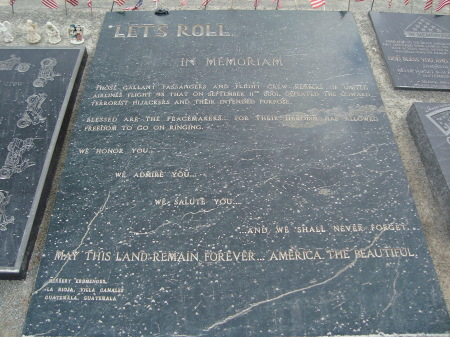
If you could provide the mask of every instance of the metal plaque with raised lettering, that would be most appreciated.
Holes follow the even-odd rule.
[[[65,166],[44,253],[23,334],[27,336],[317,336],[403,333],[444,335],[449,329],[449,320],[391,130],[352,14],[335,12],[233,11],[174,11],[162,17],[150,13],[108,13],[105,19]]]
[[[401,89],[417,89],[450,90],[450,21],[447,16],[416,14],[382,13],[370,12],[370,16],[386,63],[394,86]]]
[[[25,276],[29,257],[33,247],[36,231],[44,210],[52,172],[52,160],[57,160],[58,149],[57,142],[61,130],[64,126],[66,111],[70,112],[76,93],[75,89],[77,75],[81,67],[85,52],[84,48],[0,48],[0,132],[1,136],[0,149],[0,278],[21,278]]]
[[[426,169],[427,176],[433,188],[434,194],[447,218],[450,220],[450,103],[414,103],[409,111],[407,119],[410,130],[423,162]]]

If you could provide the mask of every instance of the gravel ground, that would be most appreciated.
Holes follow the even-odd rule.
[[[450,226],[441,215],[437,203],[434,199],[423,167],[407,126],[406,115],[413,102],[450,102],[450,92],[406,90],[394,90],[379,48],[368,14],[373,3],[369,0],[349,3],[348,0],[327,0],[326,11],[345,11],[349,9],[353,13],[364,44],[396,138],[411,188],[422,222],[447,306],[450,307]],[[68,4],[66,9],[62,0],[56,0],[61,6],[57,9],[48,9],[37,0],[17,0],[13,13],[8,0],[0,0],[0,21],[8,20],[13,24],[15,41],[8,45],[17,46],[28,46],[25,36],[25,24],[27,19],[31,19],[41,28],[43,37],[45,22],[50,21],[64,32],[71,23],[82,24],[85,28],[85,42],[89,55],[89,59],[85,74],[89,72],[89,62],[94,54],[100,28],[105,12],[111,10],[112,1],[93,0],[93,10],[89,9],[84,1],[76,8]],[[63,151],[45,215],[43,220],[26,279],[21,281],[0,281],[0,337],[12,337],[21,336],[21,332],[38,268],[61,170],[64,164],[65,151]],[[379,12],[406,13],[423,13],[424,1],[411,0],[410,5],[404,7],[403,0],[393,0],[392,8],[388,9],[388,0],[374,0],[373,10]],[[212,0],[205,10],[234,10],[253,9],[253,0]],[[185,7],[180,6],[180,0],[164,0],[160,6],[172,10],[202,10],[201,0],[189,0]],[[279,10],[312,10],[307,0],[283,0],[283,7]],[[267,0],[262,0],[258,10],[275,10],[276,5]],[[140,10],[155,10],[155,3],[146,0]],[[446,6],[439,14],[450,15],[450,6]],[[50,46],[44,37],[37,46],[43,47]],[[137,0],[128,0],[125,6],[133,6]],[[70,125],[64,148],[67,148],[71,128]],[[70,46],[67,38],[58,46]],[[76,107],[71,120],[71,126],[76,118]],[[6,45],[1,38],[0,46]]]

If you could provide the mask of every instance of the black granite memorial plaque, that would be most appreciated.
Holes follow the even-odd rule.
[[[417,89],[450,90],[450,21],[447,16],[416,14],[382,13],[370,12],[370,16],[386,63],[395,88],[406,89]]]
[[[423,163],[426,169],[427,176],[432,186],[434,195],[439,202],[444,213],[450,222],[450,103],[443,104],[433,103],[414,103],[409,111],[407,119],[410,130],[421,157]]]
[[[23,334],[29,336],[309,336],[408,333],[433,333],[443,336],[449,329],[449,320],[391,130],[354,21],[350,13],[258,11],[174,11],[162,18],[151,13],[107,13],[69,151],[40,268]]]
[[[71,99],[76,96],[76,77],[82,66],[82,62],[85,52],[85,48],[0,48],[0,131],[1,135],[0,152],[0,278],[21,278],[25,276],[29,257],[32,250],[38,225],[42,217],[46,202],[48,189],[52,174],[52,159],[57,160],[57,143],[66,113],[71,110]]]

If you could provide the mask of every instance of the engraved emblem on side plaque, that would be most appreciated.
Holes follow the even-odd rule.
[[[6,226],[9,224],[13,224],[15,219],[14,220],[14,216],[7,216],[6,213],[6,206],[9,204],[11,197],[8,191],[0,190],[0,231],[6,231]]]
[[[23,158],[24,153],[34,148],[34,138],[29,138],[22,140],[15,137],[12,142],[10,142],[7,148],[9,152],[8,153],[5,163],[0,170],[0,179],[10,179],[14,173],[19,173],[23,172],[27,168],[35,165],[35,163]]]
[[[410,25],[404,30],[405,37],[426,38],[450,39],[450,31],[442,27],[441,27],[424,17],[419,17]]]
[[[450,136],[450,108],[443,108],[426,114],[426,116],[442,133],[446,136]]]
[[[446,136],[447,136],[447,143],[449,143],[450,145],[450,108],[443,108],[426,114],[426,117]]]
[[[18,72],[25,72],[29,70],[30,68],[30,64],[28,63],[22,63],[20,57],[16,57],[15,55],[11,55],[11,58],[8,59],[4,61],[0,61],[0,71],[5,70],[13,70],[14,66]]]
[[[57,64],[57,60],[53,58],[47,58],[41,61],[41,68],[37,79],[33,81],[33,86],[36,87],[41,87],[45,86],[48,82],[49,81],[53,81],[56,76],[61,76],[61,74],[57,73],[55,73],[53,69],[56,65]]]
[[[45,122],[46,118],[42,116],[42,110],[41,106],[45,100],[47,96],[44,92],[41,94],[35,94],[28,97],[26,101],[28,105],[26,110],[21,119],[18,120],[17,125],[20,128],[25,128],[31,124],[36,125]]]

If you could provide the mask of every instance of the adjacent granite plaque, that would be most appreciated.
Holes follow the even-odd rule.
[[[443,336],[450,331],[449,320],[393,136],[356,25],[350,13],[327,12],[237,11],[174,11],[162,17],[149,13],[107,13],[64,170],[45,249],[23,336],[310,336],[432,333]]]
[[[85,52],[84,48],[0,48],[0,132],[1,136],[0,147],[0,278],[21,278],[25,276],[29,257],[33,247],[36,233],[46,204],[48,186],[51,181],[53,160],[57,160],[58,149],[57,143],[66,115],[71,109],[71,105],[76,94],[76,79],[81,67]]]
[[[386,13],[370,12],[370,16],[386,63],[395,88],[408,89],[450,90],[450,21],[446,15],[441,16],[437,15]]]
[[[411,133],[418,149],[422,160],[426,169],[427,176],[433,188],[433,192],[450,222],[450,123],[450,103],[443,104],[433,103],[414,103],[409,112],[407,119]]]

